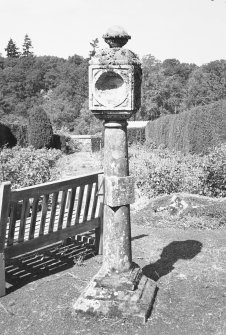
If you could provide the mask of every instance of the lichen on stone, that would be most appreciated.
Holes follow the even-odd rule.
[[[140,65],[140,61],[137,55],[128,49],[118,48],[104,48],[106,49],[101,49],[96,52],[94,56],[94,57],[91,58],[90,63],[92,65],[101,65],[99,64],[108,65],[119,65],[117,64],[124,65]]]

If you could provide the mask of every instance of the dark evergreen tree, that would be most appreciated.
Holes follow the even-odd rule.
[[[32,109],[29,115],[28,139],[30,145],[32,145],[35,149],[39,149],[45,147],[49,148],[51,146],[53,133],[52,126],[50,120],[47,115],[45,111],[42,107],[37,107]]]
[[[23,51],[22,55],[28,57],[28,56],[32,56],[33,54],[34,53],[29,50],[33,48],[31,40],[27,34],[26,33],[24,40],[23,46],[21,47],[23,47]]]
[[[19,49],[17,47],[15,43],[12,39],[11,37],[6,48],[5,47],[6,54],[7,52],[7,57],[18,58],[20,55]]]

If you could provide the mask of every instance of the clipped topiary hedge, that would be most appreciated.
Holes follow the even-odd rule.
[[[52,148],[60,150],[64,153],[67,153],[68,151],[67,143],[66,141],[67,139],[65,135],[53,134],[52,138],[51,147]]]
[[[25,147],[28,145],[28,132],[27,125],[15,124],[10,124],[8,125],[12,133],[16,139],[17,142],[16,143],[18,146]]]
[[[28,137],[29,145],[31,145],[36,149],[40,149],[46,147],[46,148],[50,148],[52,143],[52,139],[53,133],[52,126],[50,120],[47,115],[45,111],[42,107],[36,107],[30,111],[29,116]]]
[[[209,149],[226,142],[226,100],[222,100],[205,106],[200,106],[179,114],[177,115],[168,115],[160,118],[154,121],[150,121],[146,127],[146,141],[156,147],[162,146],[170,149],[171,150],[179,150],[185,153],[205,153],[209,152]]]
[[[0,124],[0,148],[5,146],[12,147],[16,145],[17,144],[17,140],[16,138],[12,132],[9,126],[5,124],[1,123]]]

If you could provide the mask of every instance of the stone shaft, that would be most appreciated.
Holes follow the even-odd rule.
[[[103,239],[104,246],[103,255],[103,269],[108,272],[111,271],[124,272],[130,270],[132,263],[131,240],[130,211],[130,207],[129,204],[121,206],[113,207],[105,203],[104,208],[104,216]],[[105,122],[104,147],[104,173],[105,177],[126,177],[129,175],[128,156],[127,129],[127,121],[116,121],[114,122]]]

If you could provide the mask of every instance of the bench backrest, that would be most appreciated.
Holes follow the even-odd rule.
[[[9,182],[2,183],[0,189],[0,253],[4,251],[4,255],[6,259],[20,255],[33,250],[38,249],[75,235],[92,230],[100,226],[101,212],[101,197],[97,197],[101,186],[102,172],[98,172],[91,174],[42,184],[15,190],[11,190],[11,186]]]

